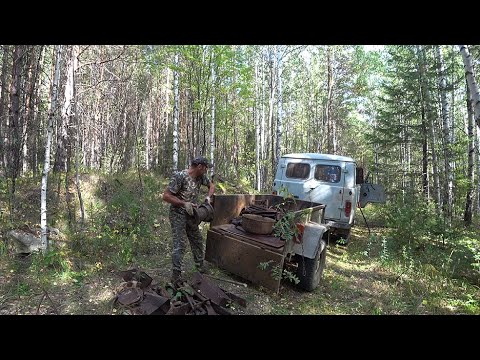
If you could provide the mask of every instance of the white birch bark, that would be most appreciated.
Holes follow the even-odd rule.
[[[257,105],[258,101],[258,82],[259,74],[258,57],[255,60],[255,114],[254,112],[255,120],[255,130],[256,134],[255,139],[255,147],[256,165],[255,163],[256,171],[256,185],[255,187],[257,191],[260,191],[261,184],[260,180],[261,176],[260,153],[260,145],[261,147],[260,141],[261,131]]]
[[[283,102],[282,91],[282,60],[279,45],[276,49],[277,63],[277,78],[278,106],[277,111],[278,111],[276,131],[276,140],[275,159],[275,163],[273,168],[273,172],[275,172],[276,167],[279,162],[281,154],[282,129],[283,121],[283,107],[282,100]]]
[[[211,70],[212,80],[212,89],[211,110],[211,123],[210,144],[210,163],[215,164],[214,158],[215,138],[215,89],[216,77],[215,68],[213,65]]]
[[[468,138],[468,162],[467,173],[468,187],[466,196],[464,218],[465,225],[467,226],[471,225],[472,221],[473,196],[474,184],[474,150],[475,152],[474,143],[474,117],[473,113],[472,100],[470,92],[468,86],[468,81],[466,85],[467,103],[467,108],[468,132],[467,130]]]
[[[268,123],[270,135],[267,139],[267,146],[270,150],[270,153],[272,156],[271,160],[273,160],[274,153],[273,144],[274,139],[273,126],[273,120],[275,96],[275,79],[276,57],[273,53],[273,49],[269,49],[269,58],[270,74],[269,93],[270,91],[269,100],[269,108]],[[265,154],[269,154],[268,149]],[[270,164],[271,166],[274,164]]]
[[[145,123],[146,128],[145,133],[146,131],[145,138],[145,167],[147,171],[149,170],[150,158],[149,154],[150,140],[150,136],[151,116],[151,107],[150,100],[152,95],[149,95],[149,98],[147,107],[146,112],[147,112],[146,117],[146,125]]]
[[[477,202],[476,210],[477,214],[480,214],[480,181],[478,181],[477,184],[476,198]],[[475,147],[478,149],[480,146],[480,132],[478,127],[475,127],[476,136],[474,136],[475,142]],[[477,175],[477,179],[480,174],[480,158],[477,154]]]
[[[475,78],[475,74],[474,69],[472,63],[471,56],[467,45],[458,45],[460,49],[462,55],[465,71],[466,76],[469,87],[473,102],[475,121],[476,125],[480,128],[480,96],[478,87]]]
[[[44,166],[42,177],[41,190],[41,247],[44,252],[48,251],[47,217],[47,207],[46,203],[47,193],[47,187],[48,173],[50,169],[50,154],[53,125],[57,103],[58,93],[58,87],[60,75],[60,64],[62,48],[61,44],[55,47],[55,65],[54,76],[52,84],[50,106],[48,114],[47,137]]]
[[[71,76],[72,80],[72,102],[70,116],[76,117],[77,121],[76,133],[75,156],[75,181],[80,210],[81,221],[82,227],[85,223],[85,213],[83,200],[81,190],[81,185],[79,173],[79,157],[80,135],[80,118],[76,112],[76,103],[77,105],[76,97],[75,76],[76,72],[79,67],[78,61],[79,47],[78,45],[74,45],[72,51],[72,72]]]
[[[440,47],[441,46],[435,46],[439,79],[441,102],[441,111],[443,123],[444,151],[446,186],[445,191],[447,199],[446,200],[446,212],[448,223],[450,224],[452,219],[453,197],[453,180],[451,146],[450,122],[449,117],[450,113],[449,104],[447,98],[447,81],[446,79],[444,62]]]
[[[260,167],[261,167],[259,180],[260,184],[260,191],[262,187],[264,182],[264,173],[263,168],[265,157],[265,82],[264,59],[264,49],[262,49],[261,54],[262,54],[261,59],[261,74],[262,72],[261,79],[261,104],[262,108],[260,130],[260,155],[259,153],[260,159]]]
[[[174,98],[173,121],[173,170],[176,171],[178,170],[178,153],[179,147],[178,140],[178,133],[179,111],[179,93],[178,84],[179,80],[178,78],[179,76],[177,68],[179,64],[179,56],[177,52],[174,61],[175,66],[174,75],[174,79],[173,83],[174,89]]]
[[[332,51],[330,45],[327,48],[327,99],[325,113],[325,117],[328,131],[327,136],[328,137],[327,142],[328,145],[327,148],[328,153],[332,154],[336,154],[336,147],[335,128],[331,116],[331,112],[332,94],[334,79],[333,81]]]

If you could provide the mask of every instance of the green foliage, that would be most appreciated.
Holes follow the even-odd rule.
[[[0,257],[5,255],[7,253],[8,245],[7,247],[7,242],[2,239],[1,241],[0,239]]]
[[[274,224],[273,231],[274,235],[288,242],[292,240],[299,235],[299,231],[296,225],[300,214],[295,214],[294,212],[288,211]]]
[[[32,291],[32,289],[30,285],[28,283],[20,281],[16,285],[13,289],[13,295],[18,296],[27,296],[31,295]]]
[[[279,265],[273,266],[272,265],[271,272],[271,277],[277,280],[286,279],[296,284],[298,284],[300,281],[296,275],[290,271],[286,269],[281,270],[283,269]],[[266,262],[260,262],[258,266],[259,269],[264,270],[264,271],[268,269],[273,261],[274,260],[270,260]]]
[[[398,242],[402,243],[417,244],[424,242],[432,234],[439,233],[439,230],[444,228],[440,219],[437,217],[433,203],[428,203],[421,197],[412,194],[404,198],[398,197],[391,201],[385,206],[386,220],[386,225],[390,228],[389,235]]]
[[[53,249],[45,254],[39,252],[33,255],[33,259],[32,266],[40,271],[43,269],[51,269],[57,272],[66,271],[71,270],[71,262],[67,258],[65,253],[57,249]]]

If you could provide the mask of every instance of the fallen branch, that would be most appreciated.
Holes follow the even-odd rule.
[[[48,298],[52,305],[55,313],[57,315],[59,315],[59,312],[58,312],[54,302],[53,301],[48,294],[48,293],[43,287],[42,289],[44,293],[44,297],[45,296]]]
[[[39,310],[44,298],[45,298],[45,293],[43,293],[39,303],[37,307],[36,315],[40,314],[39,313]]]

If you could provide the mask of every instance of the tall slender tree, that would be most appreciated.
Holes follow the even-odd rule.
[[[54,123],[55,116],[57,108],[58,89],[60,76],[61,59],[62,45],[56,45],[54,52],[54,75],[50,92],[50,102],[49,107],[46,140],[44,166],[42,175],[41,194],[41,240],[41,247],[44,251],[48,251],[49,246],[47,222],[47,201],[46,203],[47,195],[48,175],[50,168],[50,153]]]

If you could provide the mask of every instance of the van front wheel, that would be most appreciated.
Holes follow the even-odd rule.
[[[296,274],[300,281],[298,285],[302,288],[308,291],[312,291],[318,287],[323,271],[325,267],[327,247],[323,240],[322,241],[323,244],[320,244],[320,249],[324,248],[322,252],[317,252],[316,257],[313,259],[307,258],[301,255],[297,255],[298,266]]]

